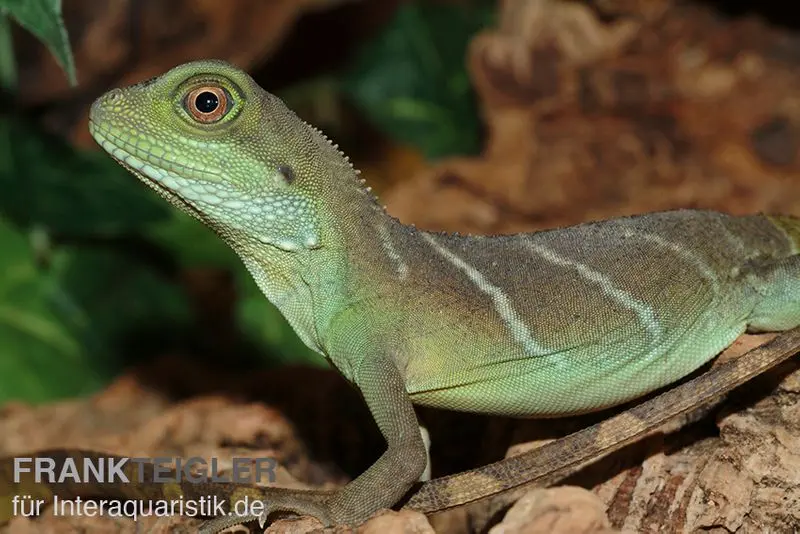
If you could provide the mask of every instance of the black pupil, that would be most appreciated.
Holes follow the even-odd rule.
[[[195,103],[196,109],[202,113],[206,114],[214,112],[219,107],[219,97],[214,93],[209,91],[205,91],[196,96]]]

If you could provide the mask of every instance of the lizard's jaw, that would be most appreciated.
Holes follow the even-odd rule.
[[[103,149],[123,167],[169,202],[199,219],[205,221],[204,212],[200,207],[204,203],[213,204],[219,202],[219,198],[214,195],[209,195],[203,186],[195,181],[184,178],[169,170],[149,162],[138,155],[134,146],[127,142],[117,137],[90,121],[89,128],[93,137]]]
[[[133,165],[129,163],[130,159],[127,161],[111,154],[114,159],[124,168],[145,184],[156,192],[160,196],[176,207],[203,221],[206,221],[202,216],[202,212],[183,198],[166,187],[157,180],[139,170]]]
[[[152,145],[144,139],[124,132],[120,135],[115,130],[90,120],[89,129],[94,138],[107,153],[143,182],[173,205],[195,217],[228,240],[234,232],[284,252],[296,252],[301,250],[320,248],[319,223],[310,208],[310,200],[275,195],[255,197],[230,185],[230,180],[224,180],[219,173],[188,165],[173,153],[160,150],[157,156],[150,152]]]

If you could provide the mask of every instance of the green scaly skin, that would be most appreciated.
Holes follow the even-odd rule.
[[[381,508],[391,507],[415,484],[426,465],[426,452],[411,403],[457,410],[516,416],[551,417],[593,411],[623,403],[680,379],[700,367],[746,331],[787,330],[800,324],[800,271],[797,220],[787,217],[734,217],[715,212],[684,210],[610,220],[543,232],[495,237],[469,237],[424,232],[400,223],[382,210],[339,149],[259,86],[247,74],[221,61],[200,61],[182,65],[153,80],[107,93],[92,105],[89,130],[106,151],[170,203],[202,220],[237,252],[268,299],[279,308],[303,341],[330,361],[362,394],[389,447],[366,472],[340,490],[311,500],[292,492],[264,491],[270,510],[315,515],[325,524],[359,524]],[[588,429],[581,439],[585,452],[570,451],[573,465],[589,451],[606,451],[667,416],[688,409],[687,402],[717,395],[778,359],[760,355],[746,372],[736,367],[721,383],[699,382],[682,402],[670,401],[615,422],[616,426]],[[517,463],[425,484],[410,505],[432,512],[541,475],[531,474],[532,457],[525,454]],[[217,108],[207,97],[217,95]],[[784,346],[780,359],[792,352]],[[220,519],[213,528],[231,523]]]

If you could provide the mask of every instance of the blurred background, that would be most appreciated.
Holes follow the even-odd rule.
[[[620,215],[682,207],[709,208],[739,213],[766,211],[800,214],[800,13],[784,2],[637,0],[453,0],[449,1],[373,0],[114,0],[0,0],[0,73],[3,89],[0,129],[0,402],[13,400],[37,403],[99,391],[127,368],[170,354],[184,354],[194,363],[233,369],[296,363],[324,364],[300,343],[273,307],[262,297],[238,260],[212,233],[170,207],[97,150],[87,132],[87,108],[107,89],[144,80],[186,60],[223,58],[251,72],[258,82],[335,140],[355,162],[393,215],[426,229],[481,233],[511,233]]]
[[[361,473],[384,447],[359,397],[300,341],[258,290],[237,258],[209,230],[169,206],[97,149],[86,130],[90,102],[111,88],[142,81],[190,59],[219,58],[235,63],[342,146],[394,216],[425,229],[494,234],[527,231],[622,215],[684,207],[717,209],[739,214],[763,211],[800,215],[800,11],[786,1],[555,0],[0,0],[0,393],[0,452],[7,454],[56,446],[91,448],[129,455],[272,456],[284,467],[278,482],[333,486]],[[623,451],[598,468],[568,482],[596,490],[613,526],[623,527],[630,517],[657,532],[750,526],[749,531],[785,531],[800,499],[786,497],[785,488],[796,485],[796,463],[758,478],[762,505],[746,507],[747,480],[721,468],[697,478],[711,456],[707,439],[721,433],[711,417],[665,444],[657,438],[640,444],[642,452]],[[509,445],[533,439],[492,419],[419,411],[433,436],[433,475],[457,471],[503,457]],[[587,425],[584,420],[539,426],[535,438],[549,438]],[[461,527],[437,525],[437,531],[472,532],[483,522],[463,515]],[[75,517],[64,531],[97,531],[98,525]],[[768,430],[743,441],[766,450]],[[652,451],[674,451],[694,441],[698,446],[665,459]],[[41,521],[16,532],[44,531]],[[797,458],[791,442],[782,458]],[[721,458],[736,456],[722,447]],[[751,436],[741,429],[727,435]]]

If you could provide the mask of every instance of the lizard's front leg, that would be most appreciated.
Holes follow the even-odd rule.
[[[383,356],[377,358],[364,358],[357,373],[356,382],[373,417],[388,445],[387,449],[370,468],[332,497],[329,502],[333,519],[338,523],[359,524],[382,508],[392,507],[418,481],[427,464],[427,453],[411,401],[406,391],[404,378],[391,358]]]
[[[380,509],[393,506],[419,479],[427,464],[427,453],[412,404],[405,388],[404,378],[390,357],[383,356],[363,359],[355,376],[355,382],[387,443],[387,449],[373,465],[353,481],[324,500],[306,499],[296,493],[264,488],[264,512],[258,520],[263,524],[273,514],[285,512],[316,517],[326,526],[337,524],[357,525],[363,522]],[[200,532],[211,533],[234,524],[256,518],[251,516],[239,516],[233,524],[233,518],[223,517],[206,523]]]

